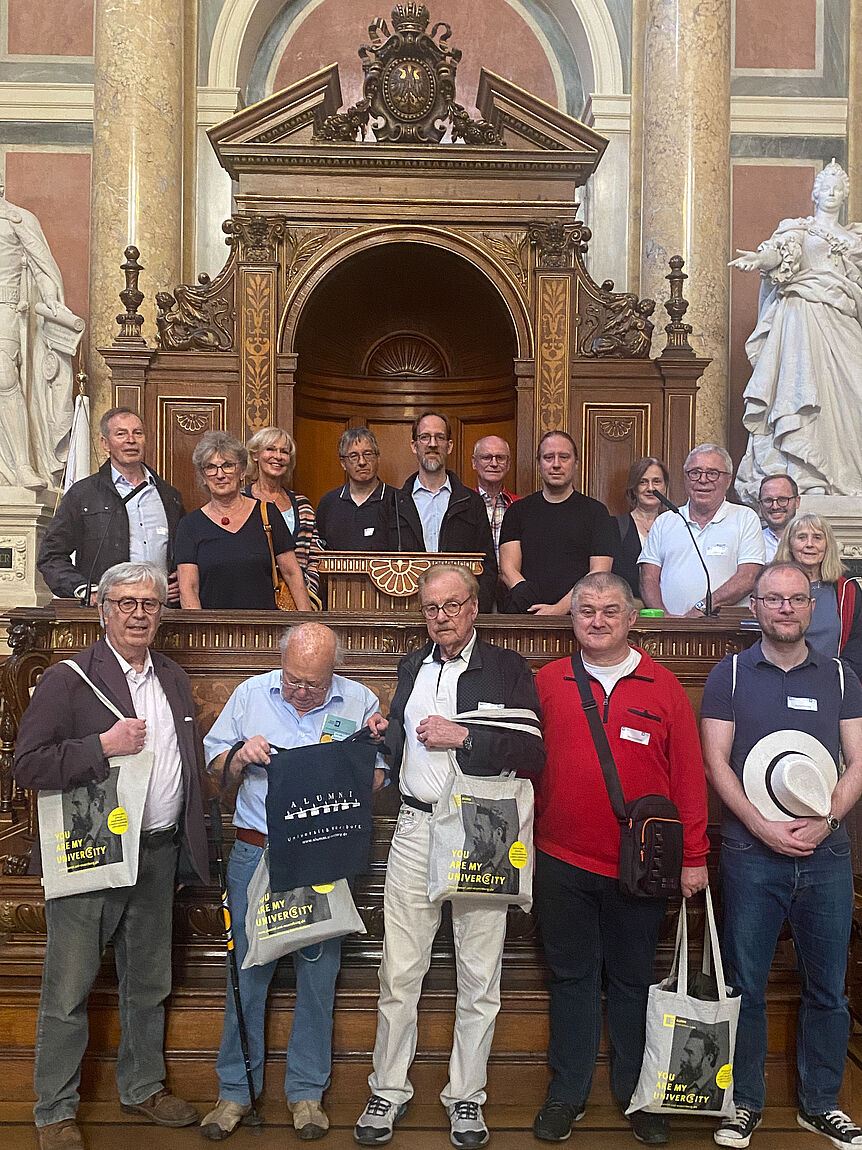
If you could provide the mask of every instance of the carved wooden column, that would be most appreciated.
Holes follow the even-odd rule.
[[[174,0],[96,0],[94,8],[94,133],[91,190],[90,293],[90,368],[92,413],[95,422],[112,403],[110,376],[97,348],[110,346],[117,333],[117,266],[127,245],[133,244],[141,251],[144,337],[152,345],[155,335],[155,291],[173,288],[181,279],[183,100],[183,7]]]
[[[712,363],[703,376],[697,400],[697,440],[722,443],[726,441],[729,277],[726,264],[730,256],[730,0],[646,0],[644,71],[644,127],[641,294],[663,300],[669,257],[681,253],[690,279],[686,286],[690,307],[686,318],[692,325],[691,341],[697,357],[711,357]],[[655,352],[663,343],[658,332]]]

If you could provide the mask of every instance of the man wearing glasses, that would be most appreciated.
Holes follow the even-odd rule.
[[[862,1131],[838,1106],[850,1025],[844,986],[853,907],[853,880],[848,833],[843,821],[862,794],[862,687],[850,667],[821,654],[805,642],[814,604],[807,575],[795,562],[766,566],[755,582],[750,604],[763,638],[738,656],[728,655],[709,673],[701,706],[701,735],[708,778],[724,805],[720,870],[724,911],[722,951],[727,981],[741,992],[741,1007],[733,1068],[735,1117],[725,1120],[713,1135],[718,1145],[745,1148],[759,1124],[765,1099],[764,1069],[767,1051],[766,988],[775,947],[784,921],[789,922],[802,978],[797,1044],[798,1125],[825,1136],[835,1147],[862,1145]],[[796,731],[819,743],[826,761],[832,759],[835,783],[827,816],[794,817],[778,800],[789,801],[785,792],[772,789],[778,746],[748,756],[763,738],[779,732],[788,734],[787,749],[792,755]],[[847,766],[839,779],[839,756]]]
[[[123,563],[106,570],[97,589],[97,602],[105,636],[72,659],[126,717],[118,720],[80,676],[62,663],[46,669],[23,716],[17,738],[14,772],[18,785],[35,790],[91,789],[108,780],[111,758],[152,750],[154,762],[143,813],[138,875],[135,885],[51,899],[45,903],[47,935],[35,1053],[35,1119],[40,1150],[83,1150],[76,1119],[82,1058],[87,1044],[87,1001],[107,941],[112,941],[119,980],[119,1001],[122,1032],[117,1054],[116,1075],[121,1108],[165,1127],[186,1126],[199,1120],[194,1107],[164,1089],[164,1000],[170,992],[173,894],[177,882],[209,882],[209,867],[200,782],[203,760],[188,677],[174,661],[150,648],[167,598],[167,580],[161,567],[150,563]]]
[[[503,517],[506,510],[519,497],[504,488],[504,483],[510,467],[510,449],[508,444],[502,437],[490,435],[478,440],[473,448],[472,465],[477,476],[478,484],[477,489],[485,504],[494,541],[495,551],[499,562],[499,540]]]
[[[373,549],[380,508],[384,500],[392,498],[391,488],[378,479],[379,457],[379,446],[373,433],[367,427],[348,428],[341,436],[338,445],[338,456],[348,481],[344,485],[324,494],[319,502],[316,513],[318,533],[326,548],[332,550],[367,551]]]
[[[706,578],[693,538],[710,574],[713,606],[744,604],[765,558],[765,547],[759,519],[752,509],[727,502],[725,497],[732,479],[732,460],[723,447],[707,443],[694,447],[684,464],[685,486],[689,501],[675,514],[660,515],[653,525],[639,558],[641,595],[646,608],[662,608],[667,615],[697,618],[706,612]]]
[[[355,1141],[366,1146],[390,1142],[395,1124],[404,1114],[413,1091],[408,1075],[417,1044],[417,1006],[443,907],[428,900],[429,827],[432,813],[450,773],[453,751],[463,774],[494,775],[507,771],[536,775],[544,764],[544,744],[529,731],[455,721],[458,714],[486,708],[491,718],[505,707],[534,713],[520,722],[538,726],[538,700],[530,668],[518,653],[490,645],[478,638],[474,625],[478,610],[478,585],[469,570],[443,562],[422,573],[418,590],[430,640],[422,649],[405,656],[398,665],[398,683],[388,720],[378,718],[371,724],[391,749],[393,785],[400,786],[402,802],[388,858],[384,891],[384,947],[381,965],[377,1034],[369,1083],[372,1093],[354,1129]],[[480,1108],[485,1101],[486,1067],[500,1001],[500,975],[506,924],[506,911],[452,903],[457,985],[456,1013],[448,1082],[440,1097],[450,1116],[450,1140],[455,1147],[478,1147],[490,1139]]]
[[[104,572],[116,563],[128,561],[157,563],[169,576],[168,602],[178,608],[180,601],[173,551],[177,525],[185,513],[180,492],[166,482],[144,463],[146,440],[144,425],[136,412],[120,406],[105,413],[100,420],[101,448],[109,457],[96,474],[77,481],[63,497],[43,537],[36,565],[52,593],[58,598],[85,598],[88,586],[95,587]],[[95,600],[95,590],[91,591],[91,605]]]
[[[413,423],[411,433],[411,451],[416,456],[418,468],[394,494],[394,501],[381,504],[378,528],[373,538],[373,549],[381,551],[481,553],[484,557],[483,570],[479,580],[479,609],[484,612],[491,611],[495,598],[497,579],[497,561],[493,538],[484,502],[479,493],[466,487],[455,473],[446,469],[446,460],[454,448],[449,419],[437,411],[424,411]]]
[[[797,513],[801,504],[797,483],[788,474],[763,478],[761,482],[759,494],[759,504],[761,517],[765,522],[763,533],[767,562],[771,562],[775,555],[783,529]]]
[[[320,623],[304,623],[287,629],[280,639],[281,668],[249,679],[236,688],[203,743],[208,772],[220,781],[224,798],[235,798],[236,839],[229,860],[227,878],[236,955],[240,968],[247,952],[245,926],[248,887],[266,845],[267,768],[272,746],[289,749],[344,739],[370,722],[375,714],[382,722],[377,698],[369,689],[334,672],[342,654],[335,632]],[[334,993],[341,955],[340,937],[295,951],[296,1001],[286,1059],[285,1092],[297,1134],[306,1141],[325,1135],[330,1123],[321,1103],[330,1081]],[[204,1138],[220,1141],[233,1133],[250,1109],[245,1068],[233,998],[227,994],[221,1046],[216,1065],[219,1082],[219,1100],[200,1125]],[[263,1087],[265,1005],[276,962],[241,970],[239,976],[256,1095]],[[375,790],[384,784],[382,759],[375,772]]]

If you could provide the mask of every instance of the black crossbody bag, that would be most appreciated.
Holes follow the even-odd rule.
[[[642,796],[626,804],[614,758],[580,655],[571,655],[573,674],[595,746],[613,812],[620,826],[619,884],[622,892],[639,898],[664,898],[679,893],[683,854],[683,828],[676,805],[667,797],[655,794]]]

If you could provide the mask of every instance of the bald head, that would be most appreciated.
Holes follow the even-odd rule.
[[[341,650],[336,634],[330,627],[318,623],[308,622],[289,628],[282,636],[279,643],[282,654],[282,693],[286,701],[293,705],[299,715],[304,714],[322,704],[330,687],[335,667],[340,660]]]
[[[502,487],[510,466],[510,451],[508,443],[501,437],[494,435],[488,435],[478,440],[473,448],[472,465],[477,474],[479,486],[490,495],[497,495]]]

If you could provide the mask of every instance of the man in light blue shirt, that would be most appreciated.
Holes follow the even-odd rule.
[[[166,512],[158,492],[153,474],[142,464],[143,480],[147,485],[140,493],[129,500],[126,505],[129,527],[129,562],[152,562],[167,572],[168,542],[169,532]],[[112,465],[112,480],[121,499],[131,494],[139,484],[134,484]]]
[[[223,793],[236,793],[236,840],[229,861],[227,878],[237,962],[241,968],[247,949],[245,930],[248,885],[260,860],[266,840],[267,767],[272,746],[291,749],[346,737],[363,727],[379,710],[378,698],[367,688],[333,672],[340,653],[336,633],[320,623],[304,623],[286,630],[280,642],[282,669],[253,677],[236,688],[203,743],[208,771],[222,782]],[[340,964],[341,938],[294,951],[296,1002],[286,1061],[285,1092],[296,1130],[302,1139],[320,1138],[330,1124],[320,1102],[330,1080],[334,992]],[[247,1085],[233,998],[227,995],[222,1039],[216,1066],[219,1082],[219,1100],[201,1124],[203,1136],[216,1141],[231,1135],[249,1109]],[[276,963],[241,969],[239,975],[255,1090],[259,1094],[263,1083],[265,1002]],[[375,771],[375,790],[385,781],[381,758]]]

